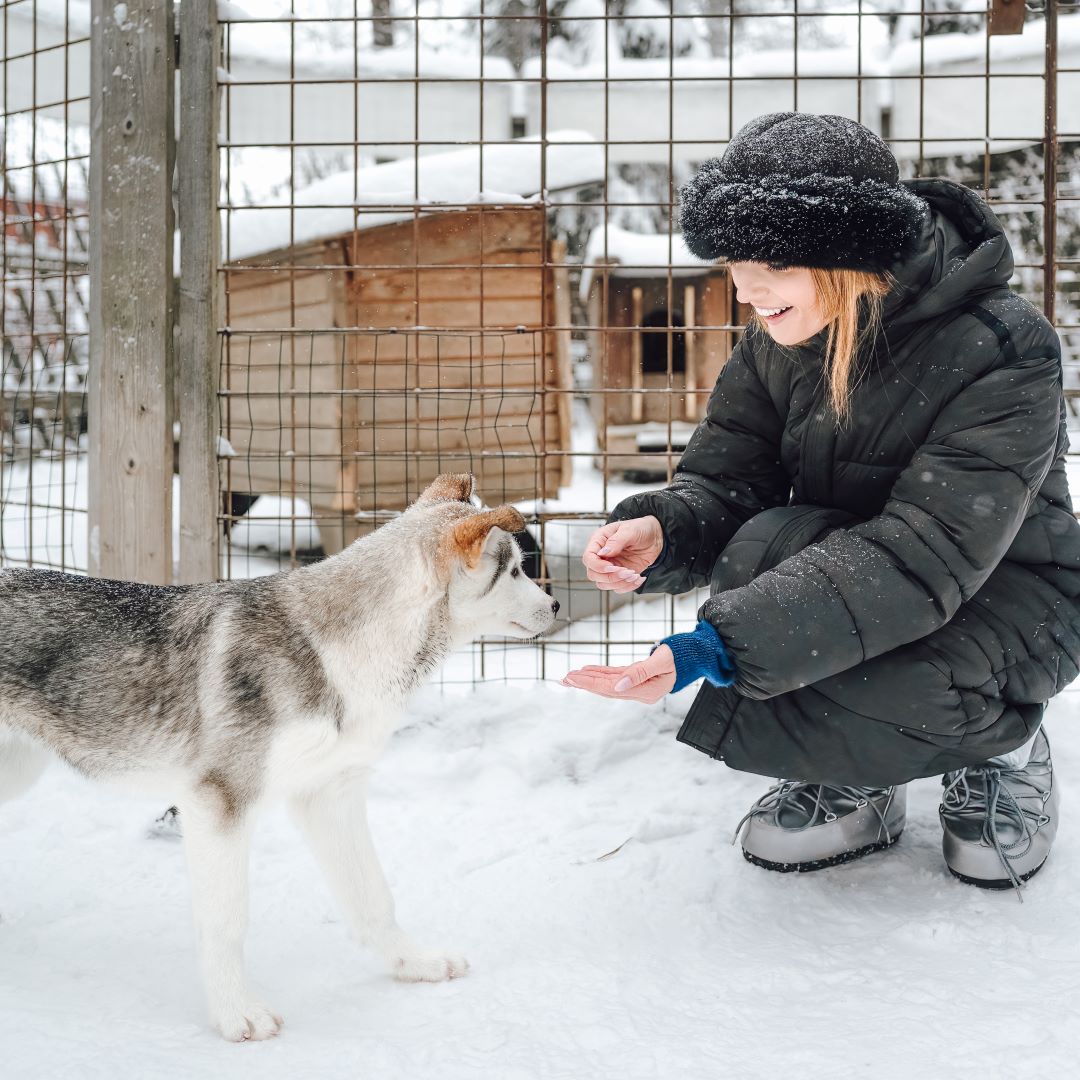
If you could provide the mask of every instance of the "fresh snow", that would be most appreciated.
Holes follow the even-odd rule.
[[[242,517],[233,523],[230,530],[231,546],[249,551],[263,551],[271,553],[288,553],[294,546],[298,552],[311,551],[321,546],[321,538],[309,503],[300,497],[291,498],[267,494],[259,497]]]
[[[811,1080],[849,1071],[885,1080],[941,1075],[974,1079],[1065,1076],[1078,1038],[1080,835],[1070,812],[1080,786],[1080,686],[1054,701],[1047,717],[1066,814],[1049,865],[1025,890],[1025,901],[960,885],[947,874],[941,858],[935,778],[911,784],[908,827],[896,848],[853,864],[805,876],[771,874],[748,865],[728,840],[737,821],[770,780],[730,771],[673,739],[693,689],[650,707],[592,697],[556,684],[570,666],[642,657],[657,636],[691,625],[700,596],[644,598],[559,629],[544,647],[490,641],[454,656],[414,702],[374,777],[370,818],[404,924],[421,942],[462,949],[474,967],[466,979],[436,986],[400,986],[350,940],[309,855],[280,807],[260,822],[253,851],[249,967],[256,986],[287,1019],[283,1035],[264,1045],[232,1046],[216,1038],[203,1019],[182,849],[150,827],[169,801],[98,787],[57,765],[24,799],[0,806],[0,1036],[4,1075],[18,1080],[337,1076],[454,1080],[681,1080],[686,1077],[774,1080],[792,1067]],[[609,482],[578,458],[573,486],[534,509],[557,514],[614,505],[632,486]],[[36,501],[85,505],[85,456],[34,464]],[[85,514],[36,508],[33,523],[36,549],[58,556],[63,520],[69,557],[85,557]],[[4,470],[4,555],[12,559],[25,535],[26,464]],[[550,548],[577,548],[579,525],[570,518],[547,526]],[[273,572],[276,559],[245,561],[248,573]],[[579,423],[574,448],[586,448],[589,432]]]
[[[728,840],[738,819],[769,781],[729,770],[673,740],[688,692],[655,707],[607,701],[550,684],[487,684],[473,691],[423,691],[374,776],[371,825],[397,900],[400,920],[421,942],[463,949],[473,967],[466,979],[434,986],[396,984],[350,939],[307,851],[282,810],[261,821],[254,843],[248,961],[254,983],[287,1022],[281,1037],[265,1044],[226,1045],[205,1024],[197,977],[182,846],[146,835],[167,801],[119,794],[56,767],[24,799],[0,807],[0,1032],[5,1074],[16,1080],[337,1076],[454,1080],[679,1080],[683,1078],[872,1075],[877,1080],[924,1076],[1033,1078],[1066,1076],[1078,1037],[1080,834],[1070,809],[1080,768],[1079,697],[1069,692],[1052,706],[1048,722],[1067,814],[1049,864],[1025,891],[1025,901],[964,886],[948,876],[941,859],[937,780],[911,785],[909,825],[896,848],[849,865],[804,876],[773,874],[748,865]]]
[[[546,148],[535,138],[526,138],[507,144],[465,147],[445,153],[432,154],[339,172],[295,192],[295,210],[273,206],[236,209],[229,214],[225,240],[228,259],[248,258],[296,244],[413,218],[413,206],[435,210],[440,204],[456,206],[484,203],[515,203],[543,197],[544,191],[553,192],[600,181],[604,175],[604,149],[587,132],[568,130],[548,133]],[[358,212],[354,207],[386,204],[389,209]],[[546,166],[542,173],[542,155],[546,149]]]
[[[672,267],[674,277],[708,272],[712,264],[699,258],[689,251],[681,234],[648,234],[634,233],[610,223],[592,230],[586,251],[580,285],[579,296],[584,303],[587,299],[596,270],[596,264],[611,264],[610,275],[618,277],[665,277],[668,266]]]

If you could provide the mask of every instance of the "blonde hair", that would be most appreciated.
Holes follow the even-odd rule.
[[[894,283],[891,274],[849,269],[809,268],[828,330],[825,353],[829,396],[838,420],[845,420],[849,412],[851,395],[857,380],[855,376],[858,358],[863,348],[875,339],[881,327],[883,300]],[[767,333],[767,323],[754,310],[751,319],[762,331]]]

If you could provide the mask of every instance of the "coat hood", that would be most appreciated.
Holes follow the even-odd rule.
[[[891,268],[897,284],[885,299],[883,319],[887,332],[938,316],[971,303],[980,296],[1007,287],[1014,270],[1013,254],[1002,225],[985,201],[969,188],[947,179],[934,178],[904,181],[905,186],[927,203],[930,213],[923,219],[921,236],[913,254]]]
[[[922,219],[918,241],[912,253],[889,268],[896,282],[884,299],[882,313],[884,338],[893,349],[921,323],[965,306],[981,296],[1007,287],[1014,271],[1014,258],[1002,225],[985,201],[965,186],[942,177],[901,181],[909,190],[924,201],[928,210]],[[796,348],[812,355],[823,355],[828,334],[827,327]]]

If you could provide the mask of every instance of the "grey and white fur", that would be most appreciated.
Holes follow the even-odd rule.
[[[452,649],[484,633],[529,639],[550,629],[559,605],[521,572],[521,552],[513,537],[525,524],[510,506],[481,512],[472,505],[472,476],[442,475],[400,516],[326,561],[267,577],[190,586],[158,587],[33,570],[0,571],[0,803],[26,791],[55,756],[89,777],[158,793],[181,808],[199,954],[212,1024],[229,1040],[263,1039],[278,1033],[282,1019],[248,991],[243,967],[249,835],[258,813],[271,799],[286,798],[355,934],[381,954],[395,976],[406,981],[437,981],[465,974],[467,962],[456,954],[419,948],[401,929],[366,824],[366,780],[413,692]]]

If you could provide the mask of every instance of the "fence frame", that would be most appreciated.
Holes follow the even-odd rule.
[[[90,429],[88,515],[88,571],[92,575],[166,585],[172,583],[173,367],[173,272],[174,52],[173,5],[155,0],[130,0],[126,8],[95,0],[91,4],[90,114],[91,124],[90,199],[90,279],[88,408]]]
[[[218,459],[218,254],[220,249],[218,220],[219,34],[216,0],[185,0],[180,6],[180,82],[179,119],[181,152],[177,160],[181,266],[178,303],[178,357],[179,471],[182,495],[180,509],[178,584],[214,581],[218,575],[219,480]]]
[[[174,579],[183,582],[214,580],[220,573],[219,400],[218,386],[220,333],[219,156],[221,29],[215,0],[186,0],[180,5],[179,38],[175,38],[172,5],[133,0],[121,25],[105,0],[93,0],[91,10],[91,295],[89,572],[161,583],[173,582],[172,514],[180,516],[179,567]],[[1043,0],[1046,33],[1044,80],[1043,306],[1046,317],[1055,322],[1057,263],[1073,263],[1055,250],[1057,218],[1057,28],[1060,0]],[[183,152],[176,160],[182,274],[177,291],[172,277],[174,125],[178,125]],[[180,419],[179,468],[184,497],[177,511],[172,505],[173,413]],[[1017,33],[1001,21],[1011,0],[990,0],[987,17],[999,23],[987,33]],[[545,331],[568,336],[572,328],[567,314],[545,312]],[[546,129],[547,70],[543,53],[540,70],[542,129]],[[548,40],[548,5],[539,4],[541,39]],[[174,63],[181,69],[180,98],[174,103]],[[179,351],[173,356],[174,325]],[[1007,13],[1015,23],[1017,4]]]

